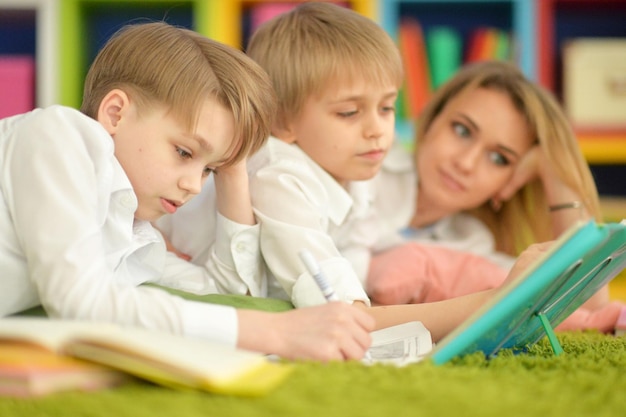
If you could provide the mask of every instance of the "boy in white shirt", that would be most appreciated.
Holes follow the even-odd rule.
[[[0,294],[0,316],[10,315],[40,304],[51,317],[80,320],[109,321],[219,341],[234,346],[294,358],[340,359],[362,357],[369,345],[373,319],[359,309],[340,303],[283,313],[268,313],[188,301],[140,283],[154,283],[196,293],[256,293],[263,287],[255,222],[250,204],[245,157],[265,143],[275,106],[273,91],[265,73],[244,54],[190,31],[160,23],[128,26],[113,37],[98,54],[87,75],[81,112],[59,105],[0,120]],[[200,267],[166,253],[161,235],[149,224],[165,214],[173,214],[199,192],[209,175],[214,175],[217,201],[212,232],[215,243]]]
[[[403,75],[400,56],[391,38],[374,22],[346,8],[328,3],[307,2],[265,23],[254,33],[246,52],[269,73],[279,99],[279,107],[272,128],[273,137],[248,160],[253,208],[260,224],[261,251],[270,272],[268,296],[289,299],[300,311],[327,303],[299,256],[300,249],[308,249],[318,261],[340,301],[361,307],[375,319],[375,327],[380,328],[415,320],[420,321],[428,328],[434,341],[440,340],[495,293],[495,289],[434,303],[368,307],[369,301],[362,284],[369,264],[370,249],[376,237],[376,231],[370,225],[368,180],[378,172],[385,154],[393,142],[394,124],[394,104]],[[215,203],[216,193],[209,183],[202,191],[198,205],[189,206],[162,220],[175,249],[192,256],[194,262],[206,256],[201,239],[212,240],[201,228],[191,240],[183,237],[206,216],[203,210]],[[548,246],[538,245],[528,249],[518,260],[508,278],[513,279]]]
[[[371,303],[363,289],[370,257],[370,250],[377,237],[370,207],[369,180],[375,176],[394,140],[394,105],[403,77],[401,57],[393,41],[383,29],[372,21],[349,9],[329,3],[313,2],[302,4],[260,26],[252,36],[246,52],[267,71],[278,95],[278,110],[269,141],[248,160],[253,208],[261,227],[261,251],[270,271],[269,296],[288,298],[298,308],[326,302],[298,255],[300,249],[308,249],[318,261],[339,299],[362,307],[376,319],[376,329],[414,320],[422,321],[431,333],[434,341],[438,341],[495,293],[495,289],[434,303],[367,307]],[[532,245],[519,259],[509,275],[511,280],[550,245]]]
[[[249,160],[250,187],[255,213],[261,225],[261,250],[274,280],[270,280],[269,296],[288,298],[298,307],[320,304],[323,299],[312,278],[298,257],[298,250],[305,248],[310,250],[321,266],[340,299],[350,302],[358,301],[370,304],[363,287],[366,278],[370,249],[376,238],[376,232],[368,223],[370,201],[367,182],[378,172],[385,155],[394,140],[395,101],[403,79],[402,60],[391,37],[373,21],[347,8],[325,3],[305,3],[259,27],[252,37],[246,52],[269,73],[279,98],[277,117],[268,143]]]

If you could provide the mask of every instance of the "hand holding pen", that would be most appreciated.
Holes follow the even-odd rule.
[[[340,300],[339,299],[315,258],[307,249],[301,249],[299,252],[299,256],[308,271],[313,277],[325,298],[329,302]],[[365,360],[370,361],[370,363],[372,359],[369,351],[365,351]]]

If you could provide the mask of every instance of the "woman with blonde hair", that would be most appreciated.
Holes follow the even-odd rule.
[[[373,301],[383,304],[416,303],[436,301],[499,286],[518,255],[531,244],[555,239],[577,222],[592,219],[601,220],[598,194],[590,171],[566,116],[556,100],[549,92],[526,78],[514,64],[500,61],[484,61],[465,66],[435,93],[417,121],[414,155],[399,146],[389,154],[375,182],[375,206],[381,235],[369,271],[366,289]],[[585,305],[592,310],[609,308],[607,321],[614,323],[620,309],[608,302],[608,289],[604,288]],[[587,327],[590,322],[584,319],[585,324],[577,324],[573,327]]]

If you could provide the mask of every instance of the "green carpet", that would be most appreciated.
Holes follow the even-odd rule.
[[[591,416],[626,416],[626,338],[587,332],[569,332],[557,334],[566,353],[554,357],[547,340],[543,340],[522,355],[514,355],[504,350],[497,358],[487,361],[479,354],[470,355],[441,366],[423,362],[402,368],[380,365],[368,367],[357,362],[332,363],[326,364],[310,362],[296,363],[294,373],[273,392],[262,398],[242,398],[187,391],[176,391],[140,382],[109,390],[92,393],[64,393],[38,399],[25,400],[0,398],[0,416],[49,417],[64,416],[117,417],[170,416],[180,417],[213,416],[240,416],[244,417],[267,416],[329,417],[338,416],[482,416],[548,416],[552,417]],[[203,298],[207,301],[272,310],[289,308],[288,303],[244,297],[218,297]]]

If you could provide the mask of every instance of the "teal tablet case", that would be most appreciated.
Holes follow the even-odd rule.
[[[499,294],[484,305],[457,328],[438,343],[429,356],[437,364],[442,364],[457,356],[482,351],[488,358],[497,354],[500,349],[508,348],[521,352],[547,335],[556,354],[563,352],[552,330],[586,301],[599,289],[626,268],[626,222],[601,224],[590,221],[575,226],[559,238],[549,250],[529,267],[526,272],[503,287]]]

